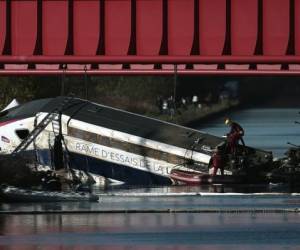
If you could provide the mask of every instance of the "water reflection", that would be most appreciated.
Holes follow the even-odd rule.
[[[1,226],[0,249],[74,249],[112,249],[176,249],[180,250],[187,249],[205,249],[209,250],[220,249],[272,249],[296,249],[300,244],[299,234],[300,230],[300,224],[299,215],[295,214],[201,214],[190,213],[190,214],[103,214],[92,215],[90,214],[80,215],[24,215],[0,216]]]
[[[116,186],[109,186],[104,190],[95,189],[94,191],[99,194],[106,193],[127,193],[138,194],[142,193],[149,194],[163,194],[198,193],[263,193],[267,193],[276,192],[285,193],[300,192],[300,185],[294,185],[293,187],[288,184],[280,183],[274,184],[269,184],[228,184],[202,185],[198,185],[190,186],[186,185],[168,186],[157,186],[147,187],[122,185]]]

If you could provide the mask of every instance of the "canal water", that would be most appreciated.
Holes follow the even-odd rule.
[[[245,129],[244,141],[248,146],[262,149],[273,152],[274,157],[283,157],[286,150],[291,146],[286,143],[292,143],[300,146],[300,124],[295,123],[295,121],[300,121],[300,113],[299,115],[300,108],[258,108],[256,109],[249,109],[241,110],[228,114],[228,117],[237,122]],[[224,123],[224,117],[219,117],[219,118],[201,125],[200,130],[219,136],[224,136],[230,130]]]
[[[291,190],[289,186],[268,184],[270,185],[225,186],[221,185],[194,187],[181,186],[171,187],[129,187],[115,186],[102,190],[94,190],[99,196],[99,202],[93,203],[41,203],[37,204],[27,203],[0,203],[0,250],[71,249],[102,249],[135,250],[139,249],[174,250],[200,249],[211,250],[296,250],[300,249],[300,197],[299,190]],[[275,157],[283,157],[285,152],[288,148],[287,142],[300,144],[300,125],[294,123],[300,117],[298,109],[248,109],[229,114],[230,118],[241,124],[245,129],[245,143],[250,146],[272,151]],[[223,124],[223,117],[200,126],[200,130],[221,136],[228,132],[228,128]]]
[[[194,249],[217,250],[299,250],[300,242],[300,232],[299,215],[294,213],[288,214],[264,213],[236,213],[232,214],[212,213],[157,214],[146,213],[142,214],[97,214],[73,215],[67,214],[0,216],[0,250],[28,250],[45,249],[50,250],[54,249],[77,250],[81,249],[126,250],[149,249],[162,250],[189,250]]]

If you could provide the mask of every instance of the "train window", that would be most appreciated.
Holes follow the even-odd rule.
[[[19,139],[24,140],[29,134],[29,130],[27,129],[19,129],[15,131],[17,135],[19,138]]]

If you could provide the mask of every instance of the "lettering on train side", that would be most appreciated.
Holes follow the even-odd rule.
[[[161,174],[166,175],[170,173],[170,169],[168,167],[164,167],[162,166],[158,163],[157,162],[148,160],[143,157],[139,158],[126,155],[116,152],[111,152],[107,150],[99,148],[99,147],[82,143],[76,143],[75,150],[90,155],[95,156],[118,163],[120,163],[140,168],[145,168],[151,171],[157,172]]]

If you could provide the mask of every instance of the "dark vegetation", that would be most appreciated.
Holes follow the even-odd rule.
[[[242,104],[246,106],[262,106],[266,105],[268,107],[300,107],[300,77],[249,77],[247,78],[241,78],[240,91],[240,99]]]
[[[35,99],[65,95],[72,93],[76,96],[82,98],[88,97],[89,100],[100,103],[126,109],[136,112],[142,113],[148,111],[153,111],[157,93],[161,93],[164,95],[169,95],[173,88],[172,86],[173,82],[172,78],[162,77],[83,77],[71,77],[73,76],[63,77],[4,77],[0,78],[1,107],[3,107],[9,103],[14,97],[21,103]],[[62,81],[65,89],[62,92]],[[86,83],[88,87],[86,89]]]
[[[227,82],[234,81],[238,83],[238,89],[235,98],[238,98],[241,104],[248,105],[255,105],[263,103],[269,103],[276,100],[277,104],[289,102],[293,102],[293,106],[297,105],[300,92],[300,86],[299,79],[294,77],[187,77],[178,77],[176,88],[174,88],[174,76],[167,77],[157,76],[97,77],[83,76],[79,77],[67,76],[64,77],[58,76],[56,77],[4,77],[0,78],[0,108],[6,106],[14,97],[21,103],[30,100],[61,95],[66,95],[72,93],[81,98],[87,98],[92,101],[148,115],[159,115],[159,108],[157,104],[157,98],[160,97],[166,99],[174,95],[174,89],[176,93],[176,103],[180,102],[181,97],[190,98],[194,95],[199,96],[199,101],[204,103],[206,97],[210,95],[209,101],[212,105],[217,102]],[[62,81],[65,89],[62,92]]]

